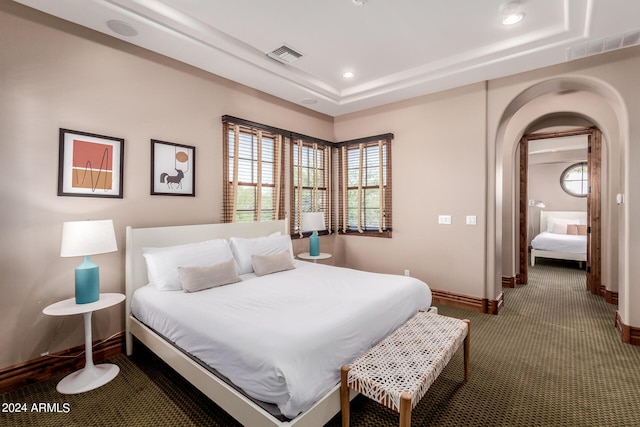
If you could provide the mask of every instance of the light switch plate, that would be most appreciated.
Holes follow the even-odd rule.
[[[466,224],[469,225],[476,225],[477,223],[477,217],[474,215],[470,215],[466,216]]]
[[[438,219],[438,223],[441,224],[447,224],[447,225],[451,224],[451,215],[439,215]]]

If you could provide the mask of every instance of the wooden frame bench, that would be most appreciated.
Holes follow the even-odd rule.
[[[350,420],[350,407],[349,392],[350,388],[395,411],[400,413],[400,427],[410,427],[412,411],[462,344],[464,344],[464,377],[467,382],[469,375],[469,367],[470,321],[457,319],[421,311],[395,331],[349,365],[343,366],[341,370],[341,395],[342,427],[348,427]]]

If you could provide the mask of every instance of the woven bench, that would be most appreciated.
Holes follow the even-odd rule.
[[[350,388],[395,411],[400,413],[400,427],[410,427],[412,410],[419,402],[458,349],[464,342],[464,377],[467,382],[469,375],[469,354],[470,324],[469,320],[462,320],[421,311],[405,323],[395,331],[349,365],[343,366],[341,370],[341,395],[342,427],[349,427],[350,410],[349,393]]]

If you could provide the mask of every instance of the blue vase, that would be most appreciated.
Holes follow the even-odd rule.
[[[89,256],[85,256],[83,261],[75,270],[75,296],[76,304],[84,304],[99,301],[99,267],[91,261]]]
[[[320,252],[320,240],[316,230],[314,230],[309,238],[309,252],[310,256],[319,256]]]

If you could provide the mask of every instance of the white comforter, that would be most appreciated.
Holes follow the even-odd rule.
[[[586,253],[586,245],[587,241],[585,235],[573,235],[559,234],[548,232],[542,232],[532,240],[531,244],[534,249],[559,252],[578,253]]]
[[[428,308],[431,303],[431,292],[425,283],[417,279],[403,276],[379,274],[296,261],[296,269],[265,276],[243,275],[243,282],[194,293],[178,291],[157,291],[149,285],[137,290],[131,302],[132,312],[137,318],[225,376],[251,396],[259,400],[276,404],[284,416],[292,418],[308,408],[338,383],[341,366],[350,362],[398,327],[421,308]]]

